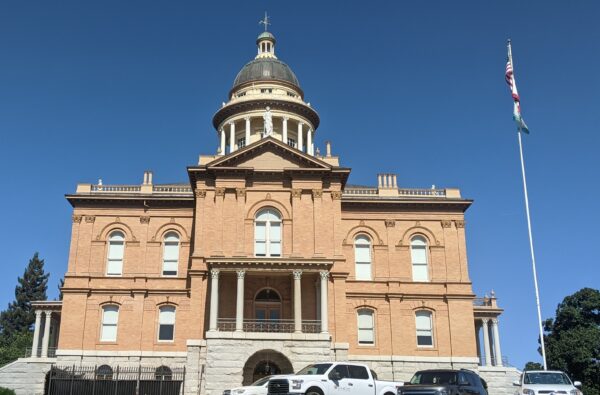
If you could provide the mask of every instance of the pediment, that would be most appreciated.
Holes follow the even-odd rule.
[[[285,169],[331,169],[330,165],[312,156],[308,155],[277,140],[271,137],[268,137],[207,164],[207,167],[214,168],[229,168],[236,167],[267,171],[281,171]]]

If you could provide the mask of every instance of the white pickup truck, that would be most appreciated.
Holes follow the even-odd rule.
[[[268,386],[268,395],[397,395],[399,387],[403,386],[402,382],[377,381],[377,375],[365,365],[361,364],[345,362],[311,364],[294,375],[280,376],[270,380]]]

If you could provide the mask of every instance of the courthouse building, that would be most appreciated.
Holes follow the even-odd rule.
[[[159,184],[149,170],[139,185],[78,184],[76,191],[66,197],[73,208],[71,241],[62,302],[38,302],[33,347],[28,357],[0,370],[0,385],[17,377],[14,368],[36,373],[38,389],[49,366],[93,366],[107,380],[120,369],[134,366],[159,367],[163,372],[185,367],[184,394],[220,395],[224,389],[249,383],[267,374],[290,373],[316,361],[348,360],[367,363],[384,379],[405,381],[421,368],[446,367],[478,369],[500,393],[506,380],[510,382],[516,370],[503,364],[497,318],[502,313],[493,294],[480,299],[474,295],[468,269],[464,214],[472,202],[454,188],[411,189],[400,185],[395,174],[373,174],[373,186],[349,185],[351,159],[335,156],[328,142],[320,151],[314,144],[320,121],[318,111],[307,102],[295,73],[275,55],[275,37],[266,31],[257,38],[258,54],[238,72],[225,102],[212,118],[215,131],[206,134],[207,145],[219,145],[217,154],[202,155],[187,170],[188,181],[180,184]]]

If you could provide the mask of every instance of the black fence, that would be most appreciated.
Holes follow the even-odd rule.
[[[185,378],[185,368],[170,368],[166,366],[161,366],[157,368],[140,366],[135,367],[112,367],[107,365],[95,366],[53,366],[46,376],[45,395],[155,395],[183,395],[183,385]]]

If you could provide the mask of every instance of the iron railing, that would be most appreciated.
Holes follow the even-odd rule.
[[[502,366],[509,367],[513,367],[510,364],[507,356],[502,356],[501,361],[502,359]],[[479,365],[482,366],[486,366],[486,363],[485,356],[483,355],[479,357]],[[491,359],[491,365],[488,366],[498,366],[496,357],[493,356],[489,359]]]
[[[474,298],[473,303],[474,306],[492,306],[492,303],[491,298],[485,297],[482,298],[480,297],[476,298]]]
[[[41,357],[42,353],[42,348],[41,346],[37,348],[37,353],[34,355],[32,355],[32,347],[28,347],[25,349],[24,356],[25,358],[34,357]],[[50,358],[56,358],[56,352],[57,348],[55,347],[49,347],[47,357]]]
[[[265,320],[243,319],[243,332],[260,332],[291,333],[295,331],[295,323],[293,319]],[[217,322],[218,331],[231,332],[236,330],[236,318],[220,318]],[[319,333],[321,329],[321,324],[320,320],[302,320],[302,333]]]
[[[172,368],[161,366],[157,368],[145,366],[111,367],[107,365],[95,366],[52,366],[47,376],[44,395],[74,395],[78,394],[95,395],[128,395],[132,394],[149,395],[182,395],[185,376],[185,367],[177,368]]]

